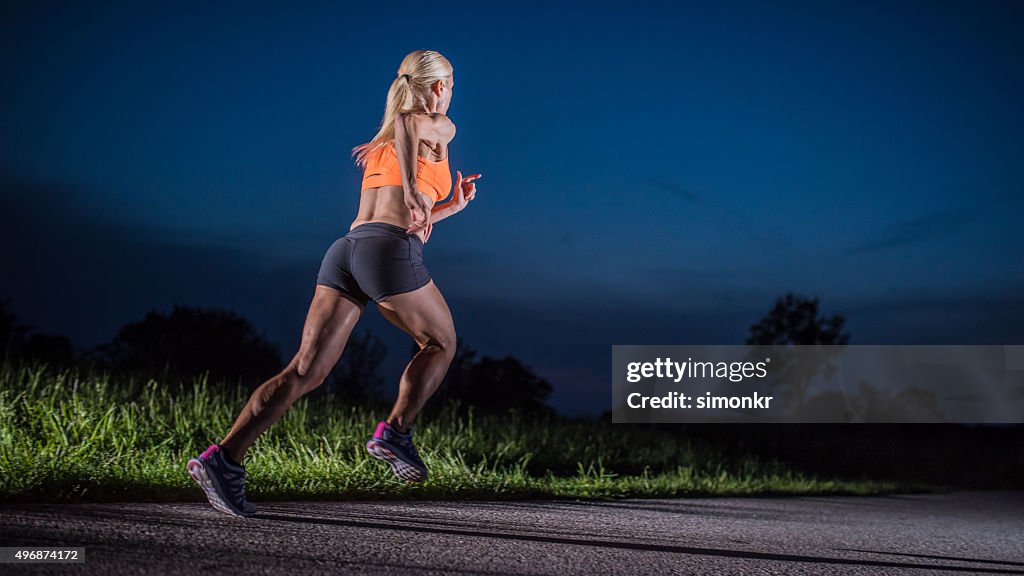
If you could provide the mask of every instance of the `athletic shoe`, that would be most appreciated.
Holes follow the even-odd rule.
[[[190,459],[187,465],[190,476],[203,488],[210,503],[218,510],[238,516],[252,516],[256,511],[256,507],[245,500],[244,491],[245,467],[228,462],[220,445],[212,444],[198,458]]]
[[[393,429],[386,421],[380,421],[372,438],[366,443],[366,451],[373,456],[390,464],[394,473],[398,478],[412,482],[418,482],[427,480],[427,469],[417,452],[412,440],[412,431],[402,434]]]

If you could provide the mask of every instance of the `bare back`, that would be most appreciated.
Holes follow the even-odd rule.
[[[350,229],[367,222],[387,222],[398,226],[407,227],[412,224],[411,216],[405,203],[403,187],[396,185],[389,185],[361,190],[360,203],[356,218],[351,224]],[[419,156],[434,162],[441,161],[447,158],[448,151],[447,146],[451,139],[432,142],[421,138],[418,151]],[[419,192],[429,210],[435,204],[432,196]],[[424,242],[426,231],[422,229],[415,233]]]

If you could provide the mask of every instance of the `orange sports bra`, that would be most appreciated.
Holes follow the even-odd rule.
[[[402,186],[402,176],[393,141],[383,146],[367,159],[361,186],[362,190],[388,185]],[[418,161],[417,168],[417,189],[432,197],[436,202],[448,196],[452,186],[452,180],[447,157],[440,161],[431,161],[417,154]]]

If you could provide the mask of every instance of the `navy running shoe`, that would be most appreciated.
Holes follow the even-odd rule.
[[[412,440],[412,430],[404,434],[395,431],[386,421],[380,421],[372,438],[366,443],[366,451],[373,456],[390,464],[394,473],[398,478],[411,482],[419,482],[427,480],[427,469],[417,452]]]
[[[247,517],[256,513],[256,507],[245,500],[244,491],[245,471],[244,466],[233,464],[227,461],[220,446],[213,443],[198,458],[190,459],[187,465],[190,476],[203,488],[210,503],[217,509],[232,515]]]

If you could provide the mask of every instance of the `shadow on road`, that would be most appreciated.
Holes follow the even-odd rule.
[[[466,530],[441,527],[411,526],[393,523],[369,522],[271,514],[260,514],[251,519],[255,521],[271,521],[340,526],[475,537],[483,537],[512,540],[607,548],[739,558],[796,562],[899,568],[917,568],[978,573],[1007,574],[1024,574],[1024,570],[1013,570],[946,565],[912,563],[908,562],[863,560],[787,554],[780,554],[723,549],[665,545],[592,539],[578,539],[550,536],[489,532],[481,530]],[[1019,565],[1018,563],[1006,562],[963,560],[968,561]]]
[[[921,554],[890,552],[862,549],[844,548],[835,548],[841,550],[870,553],[874,554],[887,555],[904,556],[925,558],[941,560],[948,560],[968,562],[990,564],[1017,566],[1024,566],[1024,563],[1018,562],[994,560],[976,559],[963,558],[946,556]]]

